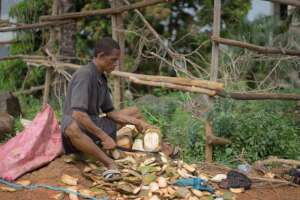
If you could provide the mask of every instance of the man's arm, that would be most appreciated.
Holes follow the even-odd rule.
[[[101,128],[97,127],[94,123],[90,118],[86,112],[74,110],[72,114],[73,119],[75,119],[77,123],[78,123],[86,129],[91,133],[98,137],[102,142],[104,146],[105,149],[112,149],[116,147],[116,145],[112,138],[105,133]]]
[[[113,112],[106,113],[106,116],[116,122],[122,124],[131,124],[136,126],[136,127],[140,132],[144,132],[147,128],[151,127],[151,125],[142,120],[136,118],[131,116],[125,115],[117,111],[111,111]]]

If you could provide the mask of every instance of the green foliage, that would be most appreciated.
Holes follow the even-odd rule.
[[[286,158],[295,159],[299,156],[300,146],[300,129],[299,122],[293,111],[295,107],[295,102],[269,101],[237,101],[229,99],[217,99],[215,105],[213,112],[211,114],[214,123],[214,131],[216,135],[230,139],[233,143],[230,145],[215,147],[214,156],[217,161],[230,165],[237,163],[236,159],[242,152],[245,159],[250,162],[265,158],[271,155]],[[204,160],[204,149],[205,145],[204,128],[203,122],[193,117],[181,107],[182,103],[191,98],[187,93],[176,92],[165,95],[155,100],[150,101],[146,104],[143,103],[141,107],[146,117],[149,121],[162,129],[163,134],[166,139],[182,148],[183,152],[182,157],[188,161]]]
[[[222,152],[220,147],[216,153],[217,157],[221,160],[227,157],[233,157],[239,155],[242,151],[246,160],[253,161],[272,155],[281,157],[294,159],[297,158],[300,148],[299,144],[300,128],[295,120],[295,116],[292,114],[295,106],[294,102],[287,102],[271,101],[267,102],[255,101],[238,102],[231,100],[217,100],[213,115],[214,123],[214,130],[216,134],[231,139],[233,144],[227,146],[226,151]]]

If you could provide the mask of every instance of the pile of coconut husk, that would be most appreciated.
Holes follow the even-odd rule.
[[[127,156],[115,161],[117,164],[122,174],[122,179],[114,182],[106,182],[102,176],[105,169],[101,164],[90,159],[85,160],[86,165],[83,169],[82,172],[85,177],[93,182],[92,186],[89,188],[81,188],[77,186],[78,180],[70,175],[63,174],[62,182],[73,187],[69,188],[76,191],[82,192],[86,195],[93,196],[100,199],[108,196],[118,200],[127,199],[147,199],[151,200],[162,199],[188,199],[192,200],[201,199],[234,199],[234,191],[225,193],[218,191],[218,187],[215,181],[216,177],[211,176],[205,173],[200,167],[195,164],[188,164],[180,160],[172,160],[163,153],[133,153],[123,152]],[[176,180],[184,178],[192,178],[195,177],[199,177],[204,180],[206,185],[216,189],[213,193],[197,190],[190,187],[180,187],[175,184]],[[73,155],[72,155],[65,159],[65,162],[69,163],[76,162]],[[76,200],[76,196],[72,195],[72,200]]]
[[[202,198],[221,199],[234,199],[234,194],[230,192],[223,193],[217,190],[213,192],[202,191],[188,187],[180,187],[175,184],[177,180],[181,179],[196,178],[201,178],[204,182],[204,186],[208,186],[211,188],[218,189],[216,182],[221,181],[207,174],[201,169],[200,165],[192,164],[188,164],[179,159],[175,160],[165,153],[163,153],[161,133],[159,129],[155,128],[149,128],[144,134],[139,134],[135,127],[131,125],[127,125],[120,129],[117,134],[117,143],[118,149],[110,152],[122,175],[122,179],[114,182],[106,182],[102,175],[105,169],[100,163],[90,158],[84,160],[86,165],[82,172],[85,177],[93,182],[90,188],[77,187],[77,179],[68,174],[64,174],[62,178],[62,182],[71,186],[71,190],[82,192],[87,195],[96,197],[100,199],[106,196],[113,197],[113,199],[147,199],[151,200],[164,199],[187,199],[194,200]],[[69,155],[64,162],[71,163],[76,162],[76,155]],[[74,194],[69,197],[73,200],[77,198]],[[223,198],[224,194],[226,198]]]

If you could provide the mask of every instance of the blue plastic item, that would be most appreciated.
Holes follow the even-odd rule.
[[[214,193],[214,189],[211,187],[207,185],[206,186],[206,181],[200,178],[187,178],[185,179],[178,179],[175,183],[175,185],[182,186],[192,186],[194,190],[195,189],[202,191],[206,191],[212,193]]]

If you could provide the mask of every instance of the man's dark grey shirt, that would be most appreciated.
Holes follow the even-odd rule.
[[[109,112],[114,110],[110,90],[107,84],[107,80],[106,76],[102,73],[98,72],[95,65],[92,62],[87,65],[82,67],[74,73],[73,77],[69,84],[67,94],[64,105],[64,108],[61,125],[61,129],[64,133],[65,128],[71,123],[72,119],[72,114],[73,110],[79,110],[87,113],[94,122],[98,117],[99,119],[99,114]]]

